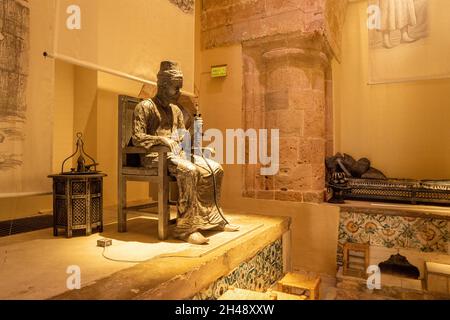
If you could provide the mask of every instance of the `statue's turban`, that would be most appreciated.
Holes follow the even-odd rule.
[[[162,61],[160,67],[160,69],[157,76],[159,81],[160,80],[166,80],[166,79],[170,80],[181,79],[183,78],[183,74],[177,62],[169,61]]]

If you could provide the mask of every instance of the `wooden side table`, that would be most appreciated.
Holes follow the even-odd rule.
[[[321,281],[321,277],[312,277],[302,274],[288,273],[283,279],[278,282],[278,290],[285,293],[297,295],[304,296],[308,297],[308,300],[319,300],[319,288]]]
[[[53,179],[53,207],[54,229],[54,236],[58,236],[58,229],[65,228],[67,238],[71,238],[74,230],[85,230],[87,235],[91,235],[94,228],[101,232],[103,231],[103,178],[106,174],[95,173],[97,174],[59,174],[47,176]]]

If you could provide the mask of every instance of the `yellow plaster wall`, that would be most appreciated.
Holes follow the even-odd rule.
[[[139,95],[141,84],[49,59],[44,60],[41,53],[45,50],[52,52],[53,29],[42,31],[47,25],[53,25],[55,0],[31,1],[30,56],[33,61],[30,65],[30,76],[50,71],[55,73],[55,108],[53,116],[53,154],[50,158],[53,164],[53,172],[59,172],[61,163],[73,150],[77,131],[83,133],[87,152],[101,163],[100,169],[109,174],[105,181],[105,206],[116,204],[117,122],[117,100],[119,94]],[[180,57],[187,74],[186,86],[192,91],[193,83],[194,36],[192,18],[184,14],[172,4],[164,0],[149,4],[142,0],[134,1],[130,10],[130,1],[116,0],[101,4],[94,1],[81,0],[71,1],[61,0],[60,4],[58,52],[93,62],[102,62],[109,67],[113,67],[143,76],[149,76],[164,48],[168,47],[173,39],[166,37],[159,42],[155,41],[156,33],[149,30],[148,24],[166,21],[160,31],[165,33],[170,32],[170,28],[177,28],[176,36],[182,39],[167,58]],[[52,207],[51,195],[15,198],[0,198],[0,220],[25,217],[44,212],[48,213]],[[65,28],[66,7],[70,4],[79,4],[82,10],[82,30],[90,30],[81,35],[78,31],[69,30]],[[129,192],[129,201],[148,198],[148,186],[131,182]],[[144,53],[153,65],[140,66],[139,70],[132,69],[139,64],[138,55]],[[158,20],[146,21],[146,16],[158,9]],[[33,92],[32,99],[47,99],[36,88]],[[127,31],[115,23],[117,19],[127,20]],[[111,38],[129,39],[130,43],[112,43]],[[132,17],[133,8],[140,8],[139,14]],[[135,52],[133,57],[121,58],[131,51]],[[182,24],[182,28],[172,21],[177,21]],[[130,51],[131,44],[135,49]],[[118,66],[121,61],[124,65]],[[170,16],[164,21],[166,15]]]
[[[343,34],[342,63],[333,62],[335,122],[335,150],[348,153],[356,157],[366,157],[371,159],[373,166],[381,170],[389,177],[423,179],[450,179],[450,79],[430,80],[392,84],[368,85],[368,34],[366,25],[367,13],[367,4],[363,1],[349,4]],[[442,41],[450,41],[448,37],[443,37]],[[418,58],[417,64],[424,63]]]
[[[142,84],[102,73],[98,73],[97,94],[97,110],[98,114],[97,121],[97,156],[96,160],[101,164],[99,169],[109,175],[104,180],[104,206],[117,205],[117,182],[118,128],[118,98],[120,94],[135,96],[139,94]],[[128,182],[127,197],[128,201],[134,201],[143,200],[148,198],[149,190],[148,184],[136,182]]]

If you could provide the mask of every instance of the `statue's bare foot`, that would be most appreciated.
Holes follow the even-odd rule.
[[[209,242],[209,238],[205,238],[200,232],[194,232],[187,237],[186,241],[192,244],[199,245],[207,244]]]
[[[240,230],[240,226],[236,225],[228,224],[224,226],[224,232],[235,232]]]
[[[385,48],[390,49],[394,47],[391,42],[390,37],[388,34],[385,34],[383,37],[383,44]]]
[[[408,43],[414,42],[417,40],[409,36],[408,32],[403,32],[402,35],[402,41]]]

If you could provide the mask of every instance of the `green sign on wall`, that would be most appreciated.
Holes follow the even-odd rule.
[[[211,69],[211,76],[212,78],[225,77],[227,76],[227,65],[221,65],[217,66],[212,66]]]

